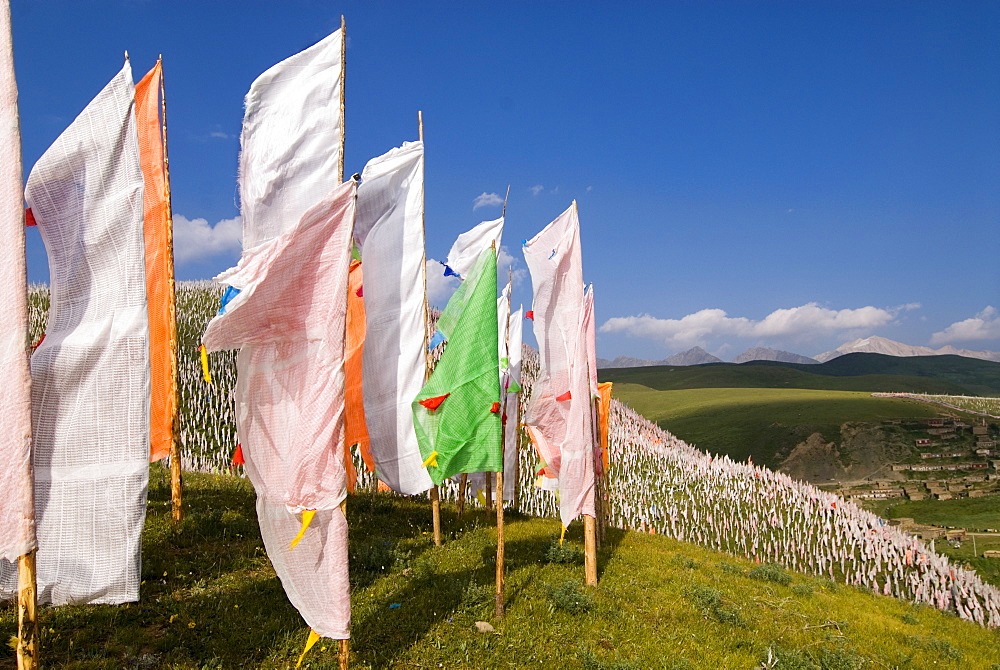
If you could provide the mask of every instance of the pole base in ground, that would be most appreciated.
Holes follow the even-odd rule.
[[[436,546],[442,546],[440,507],[439,487],[435,486],[430,490],[430,495],[432,512],[433,534],[433,541]]]
[[[505,528],[503,498],[503,473],[499,471],[496,475],[496,513],[497,535],[496,580],[495,603],[495,615],[498,620],[504,616],[505,604]]]
[[[349,640],[343,639],[339,640],[338,657],[338,670],[348,670],[349,666]]]
[[[584,527],[585,549],[585,583],[589,586],[596,586],[598,581],[597,563],[596,518],[587,514],[583,516]]]
[[[37,596],[35,552],[33,551],[18,558],[18,634],[16,652],[18,670],[37,670],[39,666],[38,656],[39,648],[39,628],[36,614]]]

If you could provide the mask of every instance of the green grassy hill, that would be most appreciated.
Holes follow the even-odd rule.
[[[822,390],[761,388],[700,388],[664,391],[627,383],[615,383],[614,394],[647,418],[689,443],[712,453],[725,453],[740,461],[752,455],[756,463],[772,466],[795,445],[818,431],[827,442],[841,440],[841,425],[847,422],[877,422],[899,419],[918,419],[939,416],[939,409],[929,404],[907,399],[873,398],[869,393]]]
[[[657,390],[675,390],[697,388],[788,388],[879,392],[915,392],[966,395],[1000,395],[1000,363],[956,356],[897,357],[856,352],[819,365],[790,364],[767,361],[755,361],[743,364],[719,363],[695,366],[656,366],[635,368],[601,369],[599,375],[602,381],[639,384]]]
[[[445,547],[434,547],[429,539],[430,515],[426,501],[365,492],[348,500],[353,618],[351,668],[577,668],[589,670],[714,669],[766,667],[829,670],[877,668],[1000,668],[996,652],[1000,635],[942,612],[750,562],[658,536],[611,530],[600,552],[600,585],[583,588],[579,528],[575,523],[563,548],[557,544],[558,521],[512,517],[507,528],[507,616],[499,621],[492,619],[495,536],[491,520],[478,510],[457,521],[450,506],[444,505]],[[286,599],[264,553],[255,521],[253,493],[247,481],[225,476],[186,474],[187,519],[175,528],[169,521],[169,494],[165,470],[157,465],[151,475],[149,516],[144,537],[142,602],[123,606],[71,606],[40,610],[44,668],[164,668],[178,670],[294,667],[308,629]],[[336,644],[324,639],[308,654],[303,668],[336,668]],[[0,634],[10,637],[17,628],[13,608],[0,609]],[[474,622],[491,621],[497,633],[477,633]],[[12,658],[0,658],[0,668],[14,668]]]

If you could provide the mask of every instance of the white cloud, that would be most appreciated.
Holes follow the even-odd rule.
[[[227,139],[233,138],[233,136],[224,132],[220,131],[212,131],[209,136],[212,138]]]
[[[704,309],[679,319],[661,319],[646,315],[611,318],[600,327],[601,333],[622,332],[633,336],[660,340],[669,346],[686,348],[697,345],[704,346],[710,338],[727,337],[765,339],[791,338],[806,340],[821,336],[858,331],[867,331],[890,323],[902,308],[883,309],[870,306],[854,309],[833,310],[821,307],[816,303],[809,303],[803,306],[776,310],[761,320],[757,321],[742,317],[730,317],[722,309]]]
[[[496,193],[488,193],[484,192],[475,198],[473,205],[473,211],[481,207],[490,206],[499,206],[503,204],[504,200]]]
[[[518,267],[518,259],[511,255],[506,245],[501,245],[497,260],[498,276],[498,284],[502,286],[506,285],[508,268],[512,269],[511,278],[513,287],[519,286],[527,277],[527,270],[522,267]]]
[[[426,288],[428,304],[432,307],[444,308],[448,300],[459,284],[459,279],[453,276],[445,277],[443,264],[436,260],[428,258],[426,262]]]
[[[530,187],[528,190],[532,192],[532,194],[536,196],[545,189],[544,188],[541,184]]]
[[[952,324],[942,331],[933,334],[931,338],[931,345],[940,345],[961,342],[1000,339],[1000,315],[995,307],[987,306],[983,311],[970,318]]]
[[[240,217],[222,220],[211,227],[205,218],[189,219],[183,215],[175,214],[173,218],[174,229],[173,233],[175,262],[183,263],[201,260],[222,254],[231,254],[238,258],[242,248],[242,221]]]

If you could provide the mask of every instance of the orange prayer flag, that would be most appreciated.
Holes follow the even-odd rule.
[[[604,382],[598,384],[599,401],[598,410],[598,415],[600,439],[600,444],[602,451],[602,460],[605,473],[609,466],[609,448],[608,431],[609,423],[610,403],[612,395],[612,382]]]
[[[347,321],[346,329],[344,370],[345,374],[344,446],[344,461],[348,479],[348,490],[353,492],[357,476],[350,450],[352,445],[357,444],[366,467],[370,472],[374,472],[374,461],[371,455],[363,402],[362,371],[363,352],[366,332],[366,319],[362,288],[363,282],[363,271],[361,261],[351,261],[348,280]]]
[[[173,348],[176,337],[174,305],[172,239],[172,223],[169,205],[169,187],[164,161],[165,147],[160,112],[160,99],[163,65],[158,61],[151,71],[135,86],[136,113],[141,165],[144,178],[144,219],[151,378],[150,461],[156,461],[168,456],[173,439],[173,424],[176,408],[175,360]]]

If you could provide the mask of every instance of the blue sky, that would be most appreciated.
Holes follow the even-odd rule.
[[[118,69],[128,49],[137,79],[164,54],[174,212],[178,228],[178,278],[208,278],[235,263],[239,255],[236,171],[243,97],[257,74],[336,29],[345,13],[348,33],[346,172],[360,172],[368,159],[417,136],[417,109],[425,118],[427,255],[443,259],[458,232],[499,215],[499,205],[476,206],[478,196],[511,191],[505,240],[519,278],[514,302],[530,303],[530,285],[518,247],[577,199],[580,211],[586,280],[596,286],[599,355],[658,359],[698,344],[727,360],[752,346],[771,346],[813,356],[854,338],[876,334],[910,344],[1000,350],[1000,76],[1000,3],[836,2],[437,3],[304,1],[251,2],[12,0],[12,16],[26,171]],[[35,231],[29,234],[29,276],[34,282],[48,279],[44,249]]]

